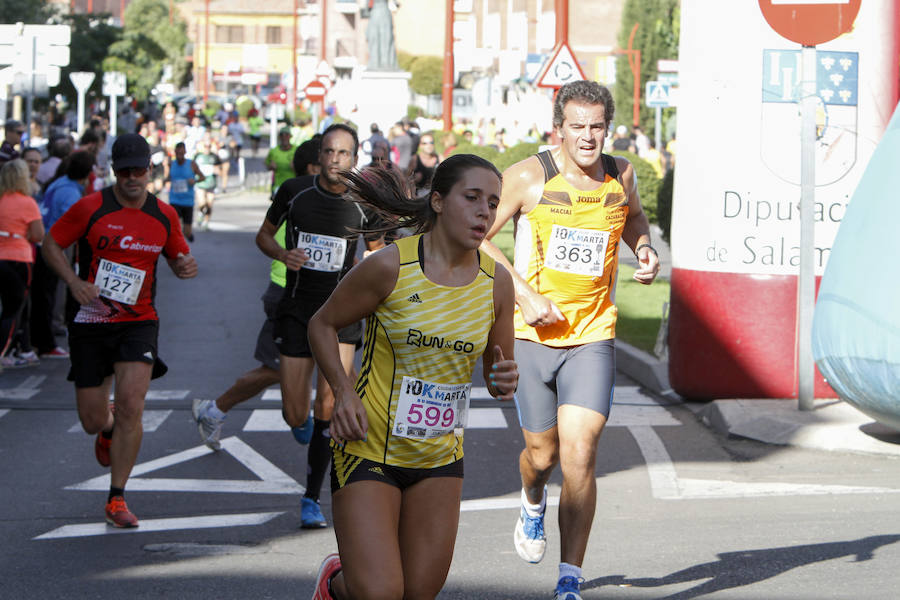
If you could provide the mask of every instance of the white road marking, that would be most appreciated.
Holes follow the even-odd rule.
[[[474,499],[462,501],[460,508],[462,512],[474,511],[491,510],[519,509],[521,506],[521,498],[518,493],[515,497],[505,498],[492,498]],[[550,496],[548,493],[547,502],[547,506],[559,506],[559,496]]]
[[[173,410],[145,410],[142,416],[142,424],[144,432],[155,432],[171,414]],[[69,433],[83,432],[83,429],[79,422],[68,429]]]
[[[242,431],[251,432],[286,432],[291,430],[284,421],[281,411],[277,409],[254,409],[245,424]],[[467,429],[508,429],[508,424],[501,408],[491,407],[493,408],[473,408],[469,410]]]
[[[736,498],[811,495],[881,494],[900,493],[900,489],[858,486],[801,484],[774,482],[744,482],[691,479],[679,479],[679,484],[681,491],[680,499],[715,498]]]
[[[20,384],[13,388],[0,389],[0,399],[19,400],[27,400],[38,394],[40,390],[39,387],[46,379],[46,375],[32,375],[23,380]]]
[[[186,398],[189,393],[189,390],[148,390],[144,400],[182,400]],[[109,397],[110,401],[114,399],[114,392],[111,392]]]
[[[237,225],[230,223],[219,221],[209,222],[209,230],[214,231],[236,231],[241,229],[241,227]]]
[[[646,463],[653,497],[663,500],[712,499],[814,495],[879,494],[900,493],[900,489],[858,486],[808,484],[798,484],[782,482],[739,482],[727,480],[714,480],[679,478],[673,463],[657,433],[650,426],[629,426],[628,428],[638,445]]]
[[[22,388],[39,388],[42,383],[47,379],[47,375],[33,375],[28,377],[17,387]]]
[[[497,407],[490,408],[470,408],[469,411],[466,429],[507,429],[508,425],[502,409]]]
[[[0,409],[0,418],[1,418],[6,415],[9,411],[9,409]]]
[[[121,529],[110,526],[105,523],[95,523],[66,525],[58,528],[34,538],[36,540],[106,535],[133,534],[175,530],[213,528],[262,525],[285,512],[267,512],[263,513],[234,514],[141,520],[138,528]]]
[[[223,451],[232,456],[257,476],[258,480],[142,478],[143,474],[192,460],[215,452],[203,445],[144,463],[135,465],[128,483],[128,491],[156,491],[189,492],[279,494],[302,494],[306,489],[237,437],[229,437],[221,441]],[[108,489],[110,484],[109,473],[101,476],[68,486],[64,489],[88,491],[103,491]]]
[[[266,431],[283,432],[290,431],[290,427],[285,422],[281,410],[277,409],[254,409],[243,427],[243,431],[254,432]]]
[[[473,386],[470,391],[470,400],[495,400],[488,391],[486,387],[481,386],[479,387]],[[280,388],[269,388],[264,391],[261,398],[264,401],[281,401],[282,399]],[[312,389],[312,397],[315,398],[315,388]]]
[[[660,438],[650,426],[629,426],[628,428],[637,443],[646,463],[653,496],[659,499],[675,499],[680,497],[680,489],[677,474],[673,464]]]

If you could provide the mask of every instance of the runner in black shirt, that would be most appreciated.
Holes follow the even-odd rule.
[[[330,459],[328,430],[334,399],[328,383],[320,376],[316,384],[317,394],[313,419],[309,418],[312,373],[315,365],[307,338],[307,326],[310,319],[354,264],[359,230],[372,228],[375,216],[343,196],[346,187],[340,174],[356,164],[358,141],[355,130],[344,124],[334,124],[324,131],[319,158],[321,175],[290,179],[280,186],[257,236],[257,244],[265,254],[286,264],[288,270],[285,290],[278,307],[274,336],[280,352],[280,370],[284,418],[299,444],[310,443],[307,488],[301,506],[301,526],[309,528],[327,526],[317,502]],[[340,351],[343,365],[348,374],[352,371],[354,352],[361,345],[362,323],[356,323],[339,331]],[[284,248],[275,241],[275,233],[283,221],[286,226]],[[367,248],[372,251],[384,245],[381,236],[366,241]]]

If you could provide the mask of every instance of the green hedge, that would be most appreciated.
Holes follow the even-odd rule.
[[[638,189],[643,209],[648,218],[651,223],[658,223],[657,206],[657,202],[659,190],[662,181],[657,175],[650,163],[642,159],[635,154],[627,152],[616,151],[611,154],[626,158],[632,165],[637,175],[638,181]]]
[[[672,173],[670,169],[666,179],[657,178],[656,172],[650,164],[633,153],[625,152],[615,152],[612,154],[624,157],[632,164],[638,179],[638,188],[643,209],[651,223],[658,223],[664,232],[664,237],[668,242],[669,226],[671,215]],[[507,151],[502,153],[490,146],[481,146],[467,142],[457,135],[458,145],[450,154],[468,153],[479,156],[491,162],[502,172],[514,164],[538,152],[540,143],[521,143],[511,147]],[[445,132],[432,131],[431,133],[436,139],[436,148],[443,154]]]
[[[670,233],[672,208],[674,185],[674,169],[669,169],[662,180],[659,190],[657,204],[657,222],[662,231],[662,237],[668,244],[670,241]]]

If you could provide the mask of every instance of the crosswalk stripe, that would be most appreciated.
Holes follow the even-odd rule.
[[[195,529],[262,525],[285,512],[275,512],[256,513],[246,514],[234,514],[141,520],[139,528],[121,529],[110,527],[105,522],[71,525],[63,526],[33,538],[35,540],[104,535],[132,534],[172,530]]]
[[[501,408],[470,408],[467,422],[466,429],[504,429],[508,428],[508,424]]]
[[[470,398],[473,400],[493,400],[493,398],[488,391],[487,388],[482,386],[478,387],[472,386],[470,394]],[[267,389],[263,393],[261,399],[264,401],[282,401],[281,389],[276,387]],[[315,398],[316,389],[313,388],[312,393],[312,397]]]
[[[145,410],[142,416],[142,424],[144,432],[155,432],[165,421],[171,414],[173,410]],[[83,431],[81,423],[77,423],[68,429],[69,434]]]
[[[290,429],[284,421],[281,410],[275,409],[257,409],[253,411],[243,427],[243,431],[253,432],[268,431],[289,431]]]
[[[37,395],[40,391],[39,387],[46,379],[47,375],[33,375],[29,376],[14,388],[0,389],[0,399],[17,400],[27,400]]]
[[[189,393],[189,390],[149,390],[145,396],[145,400],[182,400],[186,398]],[[110,401],[114,399],[114,392],[111,392],[109,397]]]
[[[256,409],[251,413],[242,430],[248,432],[285,432],[291,430],[284,421],[281,411],[277,409]],[[467,429],[508,429],[508,424],[501,408],[473,408],[469,410]]]

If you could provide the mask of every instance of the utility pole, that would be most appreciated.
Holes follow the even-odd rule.
[[[326,0],[321,0],[321,31],[320,38],[321,36],[320,45],[320,61],[327,61],[326,50],[327,14]]]
[[[298,91],[298,74],[297,63],[298,41],[298,22],[299,0],[294,0],[293,9],[293,33],[292,37],[293,41],[292,58],[292,80],[290,104],[292,116],[296,114],[296,102]]]
[[[205,106],[208,100],[210,79],[209,64],[209,45],[210,23],[210,12],[209,10],[210,0],[205,0],[205,24],[204,47],[204,59],[203,63],[204,69],[204,75],[203,79],[204,83],[204,89],[203,96],[204,104]]]
[[[453,45],[454,11],[453,6],[454,0],[445,0],[445,34],[444,57],[442,91],[442,115],[444,126],[444,131],[450,131],[452,127],[453,91],[454,83],[454,60]]]
[[[555,0],[555,39],[557,47],[563,43],[568,43],[568,0]]]

